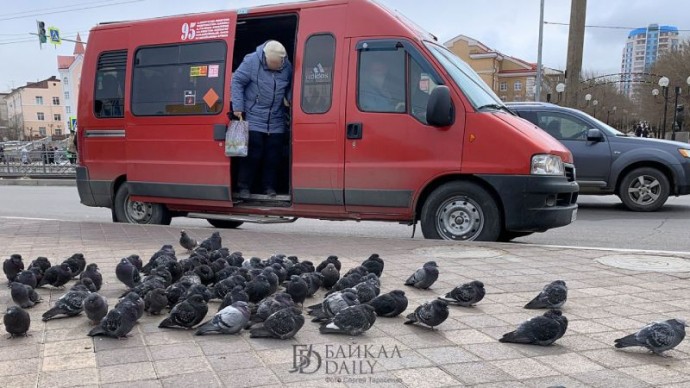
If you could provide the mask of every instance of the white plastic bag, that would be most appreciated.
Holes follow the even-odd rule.
[[[248,154],[248,146],[249,130],[248,123],[242,119],[238,121],[231,121],[228,126],[226,133],[225,146],[225,155],[231,157],[246,157]]]

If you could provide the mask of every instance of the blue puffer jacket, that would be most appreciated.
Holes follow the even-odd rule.
[[[277,71],[271,71],[267,67],[263,50],[265,43],[257,47],[256,51],[245,56],[241,65],[237,68],[232,77],[231,90],[233,110],[244,112],[249,125],[250,130],[267,133],[284,133],[287,127],[286,118],[286,108],[283,103],[284,96],[290,101],[291,95],[292,66],[286,57],[281,69]]]

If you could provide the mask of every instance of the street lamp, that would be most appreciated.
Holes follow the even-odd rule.
[[[658,84],[661,88],[662,86],[664,101],[664,109],[662,133],[662,138],[666,138],[665,137],[667,114],[668,92],[669,78],[665,76],[663,76],[659,79]]]
[[[560,104],[562,94],[564,91],[566,86],[565,84],[561,82],[556,85],[556,90],[558,94],[558,101]],[[689,85],[690,83],[690,76],[688,79]]]
[[[593,109],[593,117],[596,118],[596,107],[598,104],[598,99],[597,101],[596,99],[592,101]]]

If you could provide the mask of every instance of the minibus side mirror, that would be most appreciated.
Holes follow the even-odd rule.
[[[426,117],[428,124],[437,127],[443,127],[450,126],[454,121],[454,114],[449,87],[442,85],[438,85],[432,92],[428,100]]]
[[[587,131],[586,138],[586,140],[590,142],[600,142],[604,140],[603,134],[602,133],[599,129],[595,128],[592,128]]]

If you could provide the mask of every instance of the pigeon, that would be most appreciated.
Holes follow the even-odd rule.
[[[181,236],[179,240],[179,242],[181,246],[189,251],[191,251],[198,246],[198,242],[187,234],[185,230],[181,230]]]
[[[33,307],[37,303],[41,301],[40,297],[34,289],[27,285],[17,282],[10,283],[11,292],[11,296],[14,303],[22,308],[28,308]]]
[[[524,306],[525,309],[559,309],[563,306],[567,299],[567,292],[568,290],[566,284],[563,280],[557,280],[547,285],[543,289],[534,299]]]
[[[373,306],[360,304],[348,307],[340,311],[330,320],[321,324],[319,331],[323,334],[346,334],[352,336],[357,336],[370,329],[373,325],[376,319],[376,315]]]
[[[61,265],[52,266],[46,270],[43,277],[36,287],[40,287],[47,284],[48,284],[54,287],[62,287],[68,282],[72,279],[72,275],[70,271],[69,266],[65,263],[59,264]]]
[[[139,271],[132,263],[125,258],[124,257],[116,267],[116,277],[130,289],[135,287],[141,280],[140,276]]]
[[[97,264],[93,263],[87,265],[84,271],[80,275],[79,279],[82,280],[85,278],[89,278],[92,281],[96,288],[96,291],[100,291],[103,282],[101,274]]]
[[[198,294],[194,294],[187,299],[174,306],[169,316],[159,324],[158,328],[167,328],[182,327],[188,329],[192,328],[202,321],[208,311],[208,307],[202,296]]]
[[[83,301],[84,311],[87,317],[94,325],[99,324],[101,320],[105,317],[108,311],[108,303],[106,298],[102,296],[95,292],[88,295]]]
[[[130,292],[115,305],[115,308],[125,308],[123,307],[131,308],[135,312],[137,320],[141,318],[145,310],[145,301],[136,293]]]
[[[308,290],[307,291],[306,297],[311,297],[319,290],[323,283],[323,275],[319,272],[310,272],[306,273],[300,274],[300,278],[306,282]]]
[[[507,343],[530,344],[544,346],[550,345],[563,336],[567,330],[568,322],[567,318],[563,316],[561,311],[552,309],[539,316],[533,318],[520,324],[516,330],[505,334],[498,341]]]
[[[105,317],[101,320],[100,324],[92,329],[88,334],[88,336],[105,336],[119,339],[126,338],[128,334],[133,328],[137,320],[136,317],[136,312],[131,308],[124,307],[126,308],[115,308],[109,311]]]
[[[378,294],[379,290],[374,284],[367,282],[363,282],[354,286],[354,288],[357,292],[359,303],[366,303],[374,299]]]
[[[452,290],[443,297],[438,298],[452,304],[465,307],[470,307],[476,304],[484,298],[485,294],[484,284],[479,281],[472,281],[472,282],[461,285]]]
[[[146,294],[144,298],[145,306],[145,310],[154,315],[158,315],[168,304],[168,299],[165,290],[160,288],[157,288],[150,291]]]
[[[250,324],[253,324],[265,321],[269,316],[278,311],[287,308],[295,307],[295,303],[291,295],[285,292],[276,294],[275,296],[270,296],[261,301],[256,307],[256,309],[250,318]]]
[[[189,289],[192,285],[192,283],[184,281],[179,282],[175,283],[166,288],[166,296],[168,300],[168,306],[173,307],[184,299]]]
[[[142,271],[143,267],[143,264],[141,259],[139,255],[133,254],[125,258],[129,261],[129,262],[137,268],[137,270]],[[173,250],[173,254],[174,256],[174,252]]]
[[[332,318],[340,311],[350,306],[356,305],[360,304],[358,299],[356,290],[352,289],[346,289],[327,296],[321,304],[310,306],[308,308],[308,314],[315,317],[311,320],[314,322],[320,322]]]
[[[279,310],[270,315],[260,326],[252,327],[250,331],[250,338],[274,338],[283,340],[293,338],[296,333],[302,328],[305,322],[305,319],[300,310],[294,307]]]
[[[3,270],[9,282],[15,281],[16,276],[23,270],[24,270],[24,266],[21,255],[17,254],[12,254],[9,259],[6,259],[3,264]]]
[[[29,268],[39,268],[41,271],[41,273],[45,273],[46,270],[51,267],[51,263],[49,261],[46,257],[38,257],[30,263]]]
[[[388,293],[380,295],[375,298],[368,303],[374,307],[377,315],[381,317],[396,317],[406,310],[408,305],[408,300],[403,290],[394,290]]]
[[[296,275],[292,275],[290,280],[286,286],[286,292],[292,296],[294,303],[303,305],[307,295],[308,291],[308,285],[301,277]]]
[[[91,292],[98,292],[97,288],[93,282],[90,278],[86,278],[79,280],[70,288],[73,289],[80,289]]]
[[[240,301],[226,307],[214,315],[213,318],[200,326],[195,333],[195,335],[203,335],[208,333],[217,332],[223,334],[235,334],[240,332],[245,326],[249,320],[250,316],[250,312],[247,302]]]
[[[322,284],[325,289],[330,289],[337,283],[340,278],[340,274],[338,270],[333,263],[328,263],[325,268],[323,268],[320,272],[323,276],[323,284]]]
[[[215,281],[215,274],[211,267],[207,265],[203,264],[198,266],[194,269],[194,273],[198,275],[203,285],[209,285]]]
[[[186,296],[185,294],[184,299],[188,299],[191,295],[197,294],[202,296],[202,297],[206,303],[212,298],[212,294],[211,292],[205,285],[201,284],[193,284],[187,291]]]
[[[262,273],[266,278],[270,285],[270,294],[274,294],[278,290],[279,284],[279,278],[278,276],[274,271],[272,267],[266,267],[262,272]]]
[[[615,347],[620,348],[636,346],[645,347],[656,355],[666,356],[662,353],[672,349],[682,342],[685,337],[685,327],[688,326],[684,320],[678,319],[671,319],[666,321],[654,322],[645,326],[639,331],[633,334],[615,340]]]
[[[23,270],[17,274],[14,281],[20,283],[27,285],[33,288],[37,287],[37,279],[36,275],[33,271],[29,270]]]
[[[42,316],[42,320],[47,321],[58,315],[64,315],[68,317],[80,314],[84,308],[83,303],[85,299],[89,294],[89,291],[77,290],[70,290],[59,298],[55,303],[54,307],[45,312]]]
[[[64,261],[62,263],[67,263],[70,268],[70,273],[71,271],[73,277],[80,275],[84,270],[86,266],[86,261],[84,255],[80,253],[75,253]]]
[[[326,268],[328,264],[333,264],[335,268],[339,271],[341,270],[341,263],[339,260],[338,256],[336,256],[332,255],[328,257],[323,261],[316,267],[316,272],[320,272],[325,268]]]
[[[213,232],[211,236],[203,241],[199,244],[199,248],[203,248],[210,252],[211,251],[217,250],[221,249],[222,245],[222,239],[219,232]]]
[[[219,311],[228,306],[232,305],[233,303],[241,301],[248,302],[249,298],[243,287],[241,285],[237,285],[233,290],[226,294],[224,298],[217,311]]]
[[[409,277],[405,283],[405,285],[410,286],[421,289],[427,289],[438,279],[439,273],[437,265],[435,261],[429,261],[423,265],[423,267],[417,270]]]
[[[381,277],[383,271],[384,265],[383,261],[378,254],[374,253],[367,259],[361,265],[366,268],[369,273],[374,273],[377,277]]]
[[[279,279],[279,284],[281,284],[285,281],[287,280],[287,270],[282,265],[278,263],[275,263],[271,265]]]
[[[26,336],[30,326],[30,314],[18,306],[12,306],[8,307],[4,315],[3,320],[5,326],[5,330],[10,334],[10,339],[19,336]]]
[[[246,285],[245,290],[249,298],[249,303],[257,303],[270,294],[270,285],[267,279],[263,274],[259,274],[257,277],[250,281]]]
[[[404,324],[420,323],[430,327],[433,329],[442,323],[447,319],[449,314],[447,302],[437,299],[418,306],[413,313],[406,316],[407,320]]]

